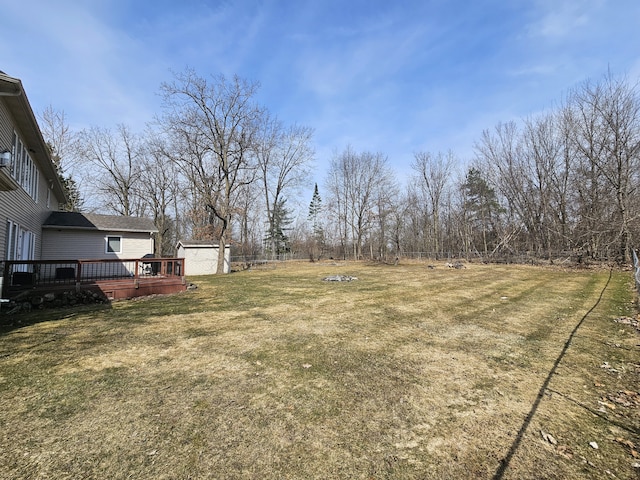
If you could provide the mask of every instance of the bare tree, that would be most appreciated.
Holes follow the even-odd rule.
[[[566,110],[566,117],[572,128],[572,135],[578,155],[588,177],[589,198],[591,207],[586,213],[594,220],[605,222],[613,227],[607,236],[607,244],[617,243],[617,256],[622,261],[628,262],[632,237],[632,222],[637,219],[637,213],[633,213],[632,204],[637,193],[638,183],[638,171],[640,167],[640,100],[637,85],[631,85],[625,80],[617,80],[609,74],[599,83],[586,82],[570,93]],[[607,203],[615,207],[611,213],[607,207]]]
[[[97,127],[93,127],[80,133],[78,143],[79,152],[86,165],[86,181],[98,195],[98,208],[121,215],[130,216],[143,216],[145,212],[145,203],[138,190],[141,182],[141,169],[140,165],[141,151],[141,143],[139,137],[124,125],[118,125],[115,132],[109,129]]]
[[[236,219],[238,235],[239,251],[236,253],[243,256],[246,261],[260,254],[262,247],[262,233],[264,229],[264,211],[260,189],[251,184],[243,184],[238,191],[236,210],[237,214]]]
[[[276,206],[280,205],[287,193],[293,192],[308,181],[310,168],[314,153],[313,147],[311,143],[313,132],[312,128],[295,125],[285,129],[280,121],[265,115],[258,134],[256,152],[260,176],[262,185],[268,225],[267,230],[272,232],[278,229],[276,222]],[[276,250],[275,245],[272,244],[270,250],[273,255]],[[271,243],[276,240],[271,235]]]
[[[397,256],[399,248],[399,244],[395,235],[397,230],[399,193],[399,187],[394,172],[388,167],[386,158],[378,154],[372,157],[379,157],[372,162],[373,168],[379,171],[378,179],[373,178],[373,187],[371,191],[371,204],[368,215],[370,219],[368,227],[364,231],[364,247],[368,246],[370,258],[385,261],[389,260],[390,255]]]
[[[173,82],[165,83],[161,86],[164,110],[162,121],[170,132],[187,146],[184,156],[178,160],[190,181],[198,200],[211,215],[207,216],[208,222],[214,228],[211,234],[217,236],[219,249],[217,273],[224,272],[224,251],[230,239],[232,221],[240,188],[246,183],[251,183],[255,177],[255,166],[252,155],[255,145],[257,130],[263,111],[253,100],[259,86],[235,76],[230,81],[221,75],[208,80],[199,76],[192,70],[187,70],[183,73],[177,73]]]
[[[527,211],[534,219],[533,224],[535,238],[534,242],[539,246],[539,253],[546,250],[548,257],[553,250],[559,250],[568,245],[567,236],[569,232],[568,191],[568,182],[571,157],[566,138],[557,114],[545,114],[525,121],[525,127],[522,133],[522,155],[526,163],[526,168],[523,172],[527,179],[528,190],[527,203]]]
[[[373,154],[369,152],[356,153],[348,146],[344,152],[332,159],[327,180],[327,190],[331,195],[329,207],[337,218],[340,228],[341,242],[344,250],[350,240],[354,258],[358,259],[362,258],[363,241],[376,219],[376,193],[389,186],[393,175],[387,165],[387,159],[380,153]],[[346,257],[346,249],[342,252]]]
[[[77,135],[71,130],[67,122],[65,113],[54,109],[50,104],[42,112],[39,116],[39,121],[43,136],[51,150],[51,157],[55,164],[63,171],[67,170],[68,165],[76,150]]]
[[[426,200],[424,194],[414,181],[408,184],[401,205],[400,210],[404,212],[405,217],[402,223],[401,235],[401,239],[397,239],[397,244],[403,243],[405,247],[411,252],[422,252],[428,249],[425,235],[429,222]]]
[[[74,161],[77,153],[77,134],[70,129],[64,112],[56,110],[50,104],[39,116],[39,121],[44,139],[47,144],[59,178],[65,192],[66,200],[65,204],[60,206],[61,209],[67,211],[78,211],[82,208],[83,202],[82,196],[78,185],[72,173],[68,173],[69,167],[74,165]]]
[[[154,132],[148,131],[146,137],[143,152],[141,156],[141,173],[140,193],[153,217],[154,223],[158,231],[155,244],[156,254],[161,257],[169,256],[174,254],[179,234],[178,203],[180,202],[182,189],[184,183],[176,164],[172,160],[172,153],[166,143],[166,139],[162,138]]]
[[[440,216],[441,208],[441,203],[447,187],[449,183],[451,174],[455,164],[455,157],[450,150],[447,154],[439,153],[434,156],[428,152],[419,152],[414,155],[414,159],[412,166],[417,175],[417,181],[424,196],[428,199],[431,211],[433,243],[433,250],[436,255],[441,254],[442,244],[441,238],[442,236],[441,220]]]

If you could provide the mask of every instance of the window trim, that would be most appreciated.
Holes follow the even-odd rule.
[[[16,222],[7,219],[6,229],[5,248],[4,256],[6,261],[14,261],[18,262],[35,260],[37,236],[35,233],[25,228]],[[28,267],[25,265],[17,265],[14,271],[27,271]]]
[[[13,133],[12,156],[12,163],[9,171],[12,177],[33,200],[36,203],[38,203],[39,179],[40,175],[37,165],[30,155],[26,146],[15,130]]]

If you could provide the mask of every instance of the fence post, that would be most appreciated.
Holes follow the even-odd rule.
[[[5,261],[4,266],[3,276],[3,280],[2,285],[0,291],[0,297],[4,299],[4,291],[10,283],[10,265],[11,265],[10,261]]]
[[[634,276],[636,289],[639,295],[640,293],[640,263],[636,250],[632,250],[634,266]]]

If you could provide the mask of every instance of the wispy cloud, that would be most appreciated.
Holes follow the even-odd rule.
[[[412,0],[396,4],[379,0],[344,2],[336,0],[287,2],[242,0],[235,2],[97,0],[92,2],[27,0],[2,3],[3,27],[0,32],[0,69],[23,80],[34,109],[41,110],[49,104],[65,111],[73,128],[124,123],[140,131],[158,109],[158,86],[175,72],[190,66],[201,74],[237,74],[263,84],[258,98],[285,122],[306,124],[315,128],[319,170],[334,150],[347,146],[386,153],[399,169],[406,168],[416,150],[453,150],[465,158],[471,156],[473,144],[483,129],[548,108],[567,89],[586,78],[600,76],[609,68],[616,74],[640,75],[640,62],[637,52],[640,3],[635,0],[604,1],[538,0],[529,3],[486,0],[480,2]]]
[[[579,30],[588,28],[590,21],[590,15],[594,7],[602,2],[590,2],[587,0],[580,2],[555,0],[552,2],[542,2],[541,7],[543,10],[542,18],[536,19],[530,27],[529,32],[530,36],[534,38],[541,37],[556,39],[560,39],[568,37],[574,34]]]

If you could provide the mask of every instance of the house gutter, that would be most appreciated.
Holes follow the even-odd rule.
[[[19,80],[8,76],[2,72],[0,72],[0,96],[4,97],[7,96],[11,97],[15,97],[19,96],[23,94],[23,89],[21,88]],[[5,85],[9,85],[14,88],[3,90],[3,87],[6,88]]]
[[[13,108],[19,109],[20,118],[16,118],[17,123],[24,128],[23,121],[28,122],[26,128],[32,131],[33,135],[29,134],[26,139],[29,144],[37,147],[39,151],[37,154],[38,158],[39,169],[45,177],[50,182],[50,186],[56,191],[58,197],[67,200],[63,187],[50,155],[48,151],[48,147],[44,139],[36,118],[26,95],[24,89],[20,80],[9,76],[0,70],[0,97],[22,97],[14,101],[15,100],[7,100],[14,105]]]
[[[116,227],[116,228],[93,227],[81,226],[67,225],[63,225],[43,224],[42,227],[44,229],[61,230],[81,230],[99,232],[127,233],[147,233],[151,234],[158,233],[158,230],[148,230],[126,229]]]

